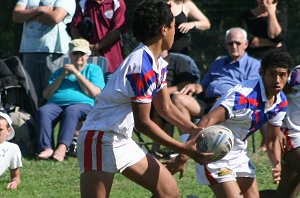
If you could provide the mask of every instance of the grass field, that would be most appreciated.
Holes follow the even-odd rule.
[[[0,198],[71,198],[80,197],[79,190],[79,171],[77,163],[77,159],[73,157],[69,157],[69,159],[61,163],[58,163],[50,160],[48,161],[37,161],[33,159],[23,158],[23,168],[21,169],[22,181],[21,185],[18,190],[12,191],[5,190],[8,180],[9,182],[9,170],[0,178]],[[197,184],[195,176],[195,162],[189,160],[186,175],[180,180],[176,174],[175,176],[181,189],[181,197],[184,198],[190,195],[196,195],[200,198],[214,197],[208,187]],[[116,174],[110,198],[144,198],[151,197],[151,193],[130,181],[120,174]],[[252,153],[251,142],[251,137],[249,143],[251,156],[256,167],[258,181],[260,190],[269,189],[275,189],[276,185],[272,184],[271,173],[271,168],[266,153]],[[257,133],[255,136],[257,146],[259,143],[260,135]]]

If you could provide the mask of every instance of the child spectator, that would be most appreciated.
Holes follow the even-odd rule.
[[[12,121],[8,114],[1,112],[0,113],[0,177],[8,168],[10,169],[11,177],[11,181],[7,184],[7,189],[17,189],[21,182],[20,175],[20,169],[18,168],[22,167],[21,154],[19,147],[15,144],[7,141],[12,139],[13,138],[15,134],[14,130],[12,126]]]

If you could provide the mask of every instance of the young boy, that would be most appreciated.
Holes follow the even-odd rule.
[[[2,175],[6,169],[10,168],[11,177],[11,181],[7,184],[7,189],[17,189],[21,181],[20,176],[20,167],[22,167],[21,154],[19,147],[15,144],[7,141],[10,140],[14,137],[15,132],[12,126],[12,121],[10,117],[6,113],[0,112],[0,175]]]
[[[158,142],[173,149],[186,154],[201,164],[207,163],[206,159],[213,155],[209,153],[199,153],[196,149],[195,138],[185,144],[175,140],[155,124],[150,118],[151,103],[161,116],[178,127],[195,135],[200,131],[198,127],[184,117],[171,102],[165,81],[166,77],[167,63],[159,56],[163,50],[168,50],[172,46],[175,30],[175,21],[170,9],[164,0],[147,0],[141,2],[136,9],[133,20],[133,34],[141,43],[122,63],[112,77],[103,91],[96,99],[94,108],[88,115],[78,138],[78,158],[81,172],[80,181],[81,197],[109,197],[115,172],[120,172],[128,178],[152,192],[155,197],[179,197],[179,190],[176,181],[165,167],[151,155],[144,152],[132,139],[133,126]]]
[[[222,124],[230,128],[234,135],[234,145],[230,152],[221,160],[207,164],[203,166],[197,164],[197,178],[199,183],[209,185],[216,197],[259,197],[258,189],[254,166],[247,154],[247,138],[261,127],[265,123],[267,123],[267,145],[268,153],[272,166],[272,171],[274,182],[278,183],[280,181],[281,167],[280,165],[283,134],[280,129],[287,109],[287,99],[282,90],[286,83],[290,72],[290,68],[293,64],[290,56],[285,50],[275,49],[266,54],[262,60],[260,72],[261,78],[254,80],[245,81],[231,89],[217,101],[210,112],[202,118],[198,125],[203,128],[217,124]],[[179,155],[177,158],[177,167],[183,164],[186,159]],[[172,172],[178,170],[174,168]]]

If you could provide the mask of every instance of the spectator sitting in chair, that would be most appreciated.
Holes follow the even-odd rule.
[[[52,156],[54,160],[63,161],[65,157],[68,148],[72,142],[73,137],[78,121],[86,117],[86,116],[91,110],[94,104],[94,98],[101,93],[101,89],[105,86],[103,74],[100,66],[87,63],[87,60],[90,53],[89,42],[83,39],[73,39],[69,45],[69,55],[71,59],[71,64],[67,64],[62,68],[58,69],[50,78],[48,88],[47,86],[42,95],[48,100],[46,104],[38,109],[37,118],[37,124],[39,136],[38,142],[39,150],[41,151],[38,155],[38,159],[48,159]],[[60,122],[60,126],[56,150],[54,152],[54,128],[57,122]]]
[[[249,56],[245,51],[248,45],[247,34],[244,29],[237,27],[233,27],[226,31],[225,40],[225,47],[228,53],[228,56],[219,58],[213,62],[211,66],[200,83],[188,84],[178,92],[174,92],[172,95],[172,100],[175,105],[186,117],[190,119],[193,117],[199,118],[203,115],[208,112],[218,98],[228,90],[244,80],[259,79],[259,74],[260,62],[257,60]],[[189,135],[182,132],[180,132],[182,141],[185,141]]]
[[[10,117],[6,113],[0,112],[0,177],[8,167],[10,169],[11,179],[7,186],[7,189],[17,189],[17,188],[21,181],[20,176],[20,167],[22,167],[21,154],[21,152],[19,148],[16,144],[8,142],[8,140],[10,140],[14,137],[15,133],[13,128],[12,125],[12,121]]]

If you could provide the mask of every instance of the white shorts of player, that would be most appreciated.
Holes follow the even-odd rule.
[[[300,147],[300,131],[286,128],[283,128],[282,130],[286,138],[287,148],[286,146],[286,151],[288,151],[293,150],[299,147]]]
[[[213,185],[219,183],[230,181],[236,181],[236,177],[240,177],[255,178],[255,169],[253,164],[250,159],[247,155],[247,151],[243,150],[238,152],[239,151],[230,152],[222,159],[218,161],[210,163],[204,166],[196,163],[196,170],[197,180],[200,184],[207,185]]]
[[[101,171],[113,173],[121,172],[139,161],[146,156],[146,152],[142,149],[130,138],[124,138],[124,136],[114,133],[105,132],[97,131],[81,131],[78,140],[77,144],[78,148],[78,158],[80,169],[80,173],[91,171]]]

